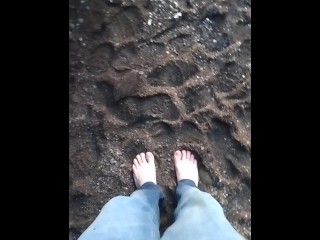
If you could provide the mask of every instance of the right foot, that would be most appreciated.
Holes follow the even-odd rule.
[[[183,179],[188,179],[194,181],[195,185],[198,186],[198,180],[199,178],[197,165],[197,161],[194,157],[194,155],[189,151],[184,151],[186,150],[179,151],[179,150],[174,153],[174,161],[177,179],[177,183],[178,182]]]
[[[152,182],[156,184],[156,172],[154,160],[154,155],[150,152],[145,153],[141,153],[137,155],[135,159],[133,161],[133,175],[136,187],[138,188],[142,186],[144,183],[148,182]]]

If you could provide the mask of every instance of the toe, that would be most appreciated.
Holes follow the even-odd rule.
[[[142,162],[142,163],[146,163],[146,158],[145,153],[140,153],[141,158]]]
[[[176,150],[178,151],[175,151],[174,156],[174,160],[176,161],[181,160],[181,158],[182,154],[180,150]]]
[[[139,165],[141,165],[143,163],[141,157],[139,153],[136,157],[136,158],[138,161]]]
[[[136,168],[139,166],[139,163],[136,157],[133,161],[134,164]]]
[[[184,150],[182,150],[182,160],[186,160],[186,151]]]
[[[147,152],[146,155],[147,162],[152,164],[153,162],[154,164],[154,156],[151,152]]]
[[[193,156],[192,154],[190,159],[193,164],[197,165],[197,161],[194,157],[194,154]]]
[[[186,159],[189,160],[190,160],[191,154],[191,152],[190,151],[186,151]]]

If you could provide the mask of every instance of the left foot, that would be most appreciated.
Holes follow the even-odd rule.
[[[137,155],[135,159],[133,161],[133,173],[135,184],[137,188],[141,187],[144,183],[148,182],[152,182],[156,184],[156,173],[154,159],[154,155],[150,152],[145,153],[141,153]]]

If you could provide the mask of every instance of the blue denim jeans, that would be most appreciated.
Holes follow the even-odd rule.
[[[160,213],[159,206],[164,198],[161,188],[152,182],[147,182],[141,187],[129,196],[119,196],[112,199],[103,207],[100,213],[93,223],[85,230],[78,240],[159,240],[160,238],[159,228],[160,220]],[[174,213],[175,221],[164,233],[161,240],[231,240],[244,239],[231,225],[226,218],[220,205],[210,194],[203,192],[198,189],[193,181],[186,179],[179,181],[176,191],[177,207]]]

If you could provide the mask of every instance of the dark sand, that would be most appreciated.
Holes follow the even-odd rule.
[[[192,149],[196,155],[199,163],[200,179],[199,188],[210,193],[221,203],[229,220],[236,229],[247,238],[251,240],[251,64],[251,0],[210,1],[180,0],[173,1],[163,0],[135,0],[88,0],[84,1],[69,0],[70,21],[69,30],[70,54],[70,117],[69,121],[70,151],[70,215],[70,239],[76,239],[90,224],[95,218],[104,204],[113,197],[119,195],[130,195],[135,189],[131,170],[133,157],[142,151],[150,151],[155,154],[158,184],[164,188],[167,198],[167,205],[162,213],[161,224],[161,233],[172,223],[172,215],[175,205],[174,199],[175,177],[172,156],[175,149]]]

